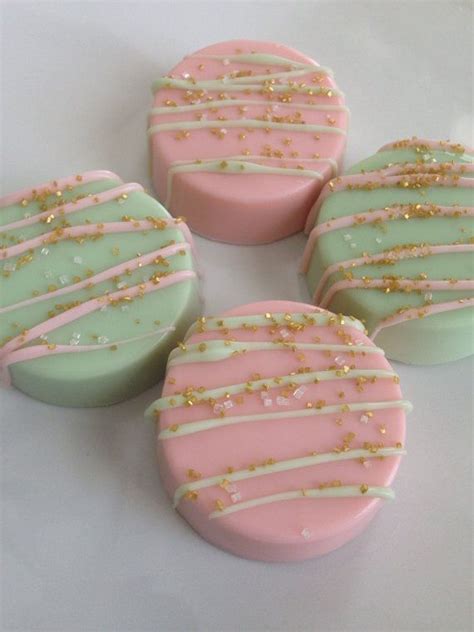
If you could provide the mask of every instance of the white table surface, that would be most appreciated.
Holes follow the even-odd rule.
[[[427,369],[397,365],[405,395],[416,405],[408,423],[408,449],[395,485],[397,501],[387,505],[361,537],[328,556],[297,564],[267,564],[238,559],[207,544],[172,510],[160,484],[154,454],[154,428],[141,420],[144,407],[160,394],[159,386],[130,401],[104,409],[74,410],[43,405],[15,391],[1,391],[2,435],[2,630],[71,632],[275,630],[453,631],[471,628],[472,512],[472,363],[466,360]],[[149,187],[144,117],[151,102],[149,84],[184,55],[212,42],[244,36],[286,42],[333,68],[352,112],[347,165],[373,152],[385,142],[409,135],[471,142],[472,74],[472,5],[468,2],[260,2],[52,3],[38,2],[2,2],[2,188],[4,193],[57,177],[95,168],[109,169]],[[238,248],[197,239],[206,278],[204,289],[208,314],[260,299],[306,299],[295,274],[305,240],[299,235],[270,246]]]

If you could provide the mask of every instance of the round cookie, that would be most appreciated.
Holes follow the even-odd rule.
[[[213,544],[239,556],[268,561],[301,560],[334,550],[361,532],[386,500],[394,497],[390,487],[404,452],[405,416],[412,406],[402,398],[398,377],[382,353],[366,336],[359,321],[296,302],[269,301],[240,307],[215,318],[202,318],[189,330],[182,344],[170,354],[162,398],[153,403],[145,414],[158,420],[158,454],[162,481],[177,510],[199,534]]]
[[[349,117],[343,95],[337,87],[331,71],[294,49],[275,43],[244,40],[235,40],[212,45],[184,58],[168,75],[153,82],[154,106],[149,115],[149,133],[152,175],[155,189],[160,200],[172,214],[183,214],[194,231],[209,238],[230,243],[255,244],[271,242],[302,230],[307,215],[324,183],[336,174],[342,160]]]
[[[200,312],[192,239],[188,228],[181,220],[171,218],[164,208],[135,183],[124,184],[118,176],[107,171],[92,171],[8,195],[0,200],[0,368],[3,380],[35,398],[54,404],[73,406],[93,406],[106,405],[129,398],[160,380],[169,352]]]
[[[473,349],[472,329],[474,285],[472,265],[474,200],[474,156],[472,151],[458,144],[413,138],[392,143],[381,148],[376,154],[354,166],[347,174],[328,182],[308,217],[307,230],[310,234],[303,257],[302,268],[314,303],[332,311],[353,314],[364,322],[371,338],[393,359],[416,364],[431,364],[453,360],[469,355]]]

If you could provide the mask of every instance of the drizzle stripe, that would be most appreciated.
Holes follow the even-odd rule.
[[[278,412],[237,416],[199,420],[194,422],[189,422],[179,425],[176,432],[167,428],[160,431],[158,439],[163,440],[180,437],[198,432],[205,431],[241,423],[275,420],[285,420],[302,417],[317,416],[332,414],[340,414],[343,412],[351,412],[377,410],[394,409],[402,408],[409,413],[412,409],[412,405],[407,400],[393,400],[384,402],[367,402],[338,405],[323,406],[319,409],[315,408]]]
[[[19,203],[24,199],[31,197],[33,190],[41,193],[48,189],[56,190],[69,186],[75,187],[97,181],[111,179],[123,182],[119,176],[112,172],[103,170],[85,172],[77,176],[70,176],[39,185],[34,187],[30,187],[7,195],[0,198],[0,208],[10,206]]]
[[[57,219],[73,212],[80,211],[86,208],[99,205],[120,197],[122,195],[137,191],[142,192],[144,191],[143,187],[136,183],[128,183],[112,189],[99,193],[87,196],[76,202],[68,202],[63,205],[31,216],[31,217],[16,221],[6,225],[0,226],[0,233],[18,228],[22,228],[26,226],[39,223],[42,219],[47,218],[53,213]]]
[[[48,349],[47,345],[36,345],[16,350],[12,352],[2,361],[0,361],[0,382],[6,386],[10,386],[11,383],[9,369],[10,365],[26,360],[33,360],[48,355],[52,355],[68,353],[94,351],[98,351],[113,347],[135,342],[151,337],[162,336],[160,335],[175,331],[175,327],[171,326],[151,332],[139,336],[104,344],[84,345],[56,345],[54,349]]]
[[[223,340],[208,341],[205,343],[209,353],[204,353],[199,350],[199,344],[188,345],[186,352],[179,349],[174,349],[171,353],[168,360],[168,368],[176,365],[197,362],[208,362],[224,360],[233,356],[236,352],[241,353],[259,351],[280,351],[285,350],[292,351],[296,350],[317,351],[331,351],[345,353],[364,353],[384,354],[383,350],[377,347],[361,345],[343,345],[333,344],[299,343],[251,342],[232,342],[231,345],[225,345]]]
[[[303,256],[301,267],[301,272],[307,272],[314,250],[317,239],[323,235],[344,228],[357,228],[361,226],[369,225],[374,222],[388,220],[392,221],[401,220],[407,221],[404,215],[409,209],[405,206],[396,206],[383,209],[368,210],[360,213],[339,217],[317,225],[311,230]],[[446,216],[463,217],[474,217],[474,207],[467,207],[461,210],[459,207],[445,206],[421,205],[419,210],[428,212],[431,210],[435,211],[433,215],[429,217],[423,217],[420,219],[428,219]],[[408,219],[417,219],[416,215]]]
[[[345,106],[332,104],[300,104],[270,101],[266,100],[224,99],[223,100],[211,101],[189,105],[156,107],[150,110],[149,116],[183,113],[211,109],[220,109],[224,107],[255,106],[270,106],[287,107],[298,110],[305,109],[317,111],[333,111],[349,113],[349,109]]]
[[[69,238],[77,238],[85,235],[96,234],[107,234],[122,233],[138,231],[158,230],[153,222],[146,220],[134,221],[111,222],[102,224],[100,229],[97,224],[80,225],[67,228],[61,229],[61,233],[54,231],[40,235],[29,240],[0,251],[0,259],[7,259],[21,254],[31,249],[34,249],[45,244],[49,244]],[[182,222],[177,222],[176,219],[163,219],[159,218],[159,223],[167,228],[172,227],[181,230],[187,241],[192,244],[192,238],[188,227]]]
[[[176,489],[173,499],[173,506],[176,508],[183,496],[189,491],[195,491],[220,484],[224,480],[229,481],[230,483],[247,479],[259,476],[299,469],[326,463],[353,459],[398,456],[406,455],[406,450],[399,448],[382,448],[375,452],[365,449],[355,449],[339,453],[331,452],[279,461],[275,463],[261,466],[257,466],[252,470],[246,469],[218,475],[183,484]]]
[[[413,318],[417,318],[421,309],[426,317],[437,314],[474,306],[474,297],[472,298],[467,298],[455,301],[434,304],[417,308],[410,309],[405,311],[401,314],[395,314],[385,319],[379,323],[373,331],[370,336],[373,341],[382,329],[396,325]]]
[[[474,244],[453,244],[451,245],[425,246],[411,247],[405,251],[400,251],[390,250],[374,255],[370,255],[370,258],[363,257],[335,263],[328,267],[323,274],[316,288],[313,298],[314,303],[319,303],[319,297],[329,277],[342,269],[353,269],[365,265],[377,264],[379,261],[391,260],[395,262],[402,260],[433,255],[468,253],[474,252]]]
[[[3,364],[10,353],[20,348],[39,337],[80,318],[99,309],[108,302],[122,299],[126,297],[134,298],[167,287],[176,283],[192,279],[196,277],[196,273],[191,270],[183,270],[171,274],[162,278],[158,284],[155,284],[151,281],[122,290],[103,296],[89,300],[29,329],[26,334],[17,336],[5,344],[0,350],[0,364]],[[136,290],[134,294],[131,293]]]
[[[267,504],[290,500],[295,500],[307,498],[323,499],[321,498],[362,497],[367,496],[381,498],[391,500],[395,497],[392,489],[388,487],[369,487],[365,493],[361,492],[360,486],[341,486],[322,489],[308,489],[296,491],[290,491],[252,499],[247,501],[235,504],[213,512],[209,515],[209,519],[221,518],[229,514]]]
[[[250,382],[251,386],[254,391],[258,391],[267,386],[271,389],[281,388],[289,384],[301,385],[321,382],[326,381],[356,379],[360,377],[382,379],[399,377],[396,373],[390,371],[375,369],[353,369],[346,373],[335,370],[320,371],[297,374],[293,374],[282,376],[273,376],[263,379]],[[161,398],[152,403],[145,412],[145,416],[149,417],[164,410],[174,409],[184,406],[188,398],[179,395],[175,395]],[[223,397],[228,393],[233,395],[245,392],[250,383],[244,383],[228,385],[213,389],[203,391],[199,393],[199,397],[204,400],[209,398],[216,399]],[[175,400],[174,404],[170,404],[170,400]],[[278,378],[278,382],[273,381]]]
[[[453,151],[453,147],[462,147],[463,153],[474,154],[474,149],[447,141],[439,141],[428,139],[412,138],[386,144],[379,149],[377,153],[391,149],[403,149],[409,147],[413,148],[425,146],[431,149],[438,149],[447,153],[458,153]]]
[[[200,327],[203,326],[205,330],[214,330],[237,329],[243,328],[247,325],[262,327],[278,325],[284,327],[290,322],[297,322],[296,319],[301,318],[301,320],[297,323],[309,326],[326,326],[333,323],[336,317],[334,315],[315,311],[315,312],[272,313],[268,319],[265,315],[234,316],[219,318],[206,317],[205,324],[194,323],[187,332],[186,338],[189,338],[192,334],[200,332]],[[339,325],[356,329],[364,333],[365,329],[359,320],[349,316],[344,316],[342,320],[338,321]],[[286,320],[285,316],[289,316],[289,320]]]
[[[230,80],[226,81],[218,80],[199,81],[193,82],[186,80],[175,79],[164,77],[154,81],[152,85],[152,91],[156,92],[161,89],[201,90],[210,91],[238,91],[242,92],[249,91],[262,91],[265,86],[251,83],[246,84],[234,83]],[[273,93],[278,92],[284,92],[308,94],[312,96],[331,96],[343,97],[344,95],[338,88],[323,86],[303,87],[285,84],[273,84],[272,89]],[[264,79],[267,81],[272,78],[271,75],[265,75]]]
[[[156,133],[177,130],[195,130],[212,128],[213,129],[238,128],[246,129],[250,128],[271,129],[286,131],[317,133],[324,133],[346,135],[345,130],[331,125],[292,123],[280,123],[272,121],[265,121],[257,119],[240,119],[236,120],[228,120],[224,121],[216,120],[186,121],[181,121],[155,124],[148,129],[148,133],[152,135]]]
[[[461,279],[454,282],[447,280],[432,280],[422,281],[415,279],[409,279],[397,280],[395,289],[390,287],[390,280],[378,279],[371,279],[365,283],[363,279],[353,279],[335,282],[320,299],[320,306],[326,308],[330,303],[337,292],[346,289],[381,289],[389,287],[392,293],[401,291],[405,288],[411,288],[415,290],[454,291],[474,290],[474,280],[468,280]]]
[[[211,158],[200,159],[198,163],[194,160],[178,160],[171,163],[170,168],[182,165],[210,163],[217,161],[239,161],[251,163],[258,162],[277,161],[283,163],[286,168],[286,163],[292,164],[309,163],[317,164],[326,163],[331,166],[333,174],[337,174],[338,170],[337,162],[334,159],[322,157],[316,158],[292,158],[271,156],[255,155],[222,155]]]
[[[315,62],[311,63],[298,61],[293,59],[269,53],[238,53],[230,55],[216,55],[201,53],[195,53],[183,59],[196,59],[198,58],[214,60],[227,60],[231,62],[259,65],[273,65],[290,66],[298,68],[307,68],[314,72],[323,72],[332,76],[332,71],[328,68],[320,66]]]
[[[470,188],[474,188],[474,178],[455,176],[450,174],[446,175],[441,174],[425,173],[398,175],[386,175],[386,170],[381,170],[368,172],[360,174],[341,176],[327,183],[323,188],[320,195],[311,210],[308,216],[304,232],[309,233],[314,226],[315,220],[318,212],[326,198],[332,193],[352,187],[350,190],[358,190],[358,186],[362,190],[364,185],[373,185],[373,188],[368,190],[375,190],[379,188],[399,188],[404,191],[403,183],[414,184],[418,183],[424,176],[428,179],[427,183],[415,190],[419,191],[427,188],[441,186],[449,186]],[[465,167],[463,164],[459,167]]]
[[[34,297],[6,307],[0,308],[0,314],[8,312],[40,301],[45,300],[83,289],[90,284],[97,284],[124,273],[128,269],[135,269],[152,264],[157,257],[164,257],[176,255],[180,250],[189,250],[192,246],[187,242],[172,245],[141,256],[123,262],[111,268],[109,268],[93,276],[87,278],[82,281],[39,296]]]

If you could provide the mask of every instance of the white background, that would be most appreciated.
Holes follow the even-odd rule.
[[[281,630],[448,631],[471,628],[472,428],[471,362],[467,359],[444,366],[420,368],[398,365],[405,396],[416,406],[408,421],[408,454],[395,484],[397,501],[387,505],[361,537],[328,556],[297,564],[266,564],[238,559],[205,543],[174,513],[160,485],[154,454],[154,428],[141,420],[144,407],[160,394],[159,386],[131,401],[105,409],[73,410],[46,406],[16,392],[2,391],[2,609],[4,630],[53,632]],[[332,68],[353,113],[346,165],[372,153],[383,143],[409,135],[471,142],[472,19],[470,2],[289,2],[221,2],[90,3],[6,2],[2,3],[2,192],[95,168],[111,169],[127,180],[149,185],[145,128],[151,81],[171,68],[185,54],[216,41],[240,37],[274,40],[292,45]],[[306,299],[295,274],[305,239],[300,235],[266,247],[231,247],[197,239],[206,276],[206,313],[215,313],[243,302],[273,298]]]

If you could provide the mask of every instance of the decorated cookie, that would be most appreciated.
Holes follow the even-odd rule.
[[[337,173],[345,147],[348,114],[343,95],[336,85],[331,71],[299,52],[283,45],[266,42],[238,40],[213,45],[184,58],[168,75],[153,83],[154,105],[149,117],[149,135],[154,186],[160,200],[173,215],[183,214],[194,231],[209,238],[231,243],[252,244],[271,242],[302,230],[307,214],[325,182]]]
[[[174,506],[198,533],[215,545],[243,557],[271,561],[300,560],[334,550],[361,532],[384,502],[393,498],[392,483],[404,451],[406,412],[412,408],[402,397],[398,377],[382,353],[366,336],[360,321],[297,302],[269,301],[240,307],[217,317],[201,318],[187,333],[183,343],[170,354],[162,398],[152,404],[146,414],[158,420],[158,453],[162,480]]]
[[[303,258],[302,266],[314,304],[333,311],[353,314],[364,322],[372,339],[385,350],[388,357],[409,363],[432,364],[461,358],[472,353],[474,284],[473,275],[474,156],[472,151],[458,144],[412,138],[384,146],[374,155],[356,165],[347,174],[328,182],[308,218],[307,229],[310,234]]]
[[[50,403],[72,406],[97,406],[118,402],[142,391],[159,380],[169,352],[199,313],[197,279],[190,229],[178,218],[174,219],[136,183],[124,184],[119,177],[107,171],[93,171],[51,182],[4,197],[0,202],[0,366],[3,383],[10,383],[31,396]]]

